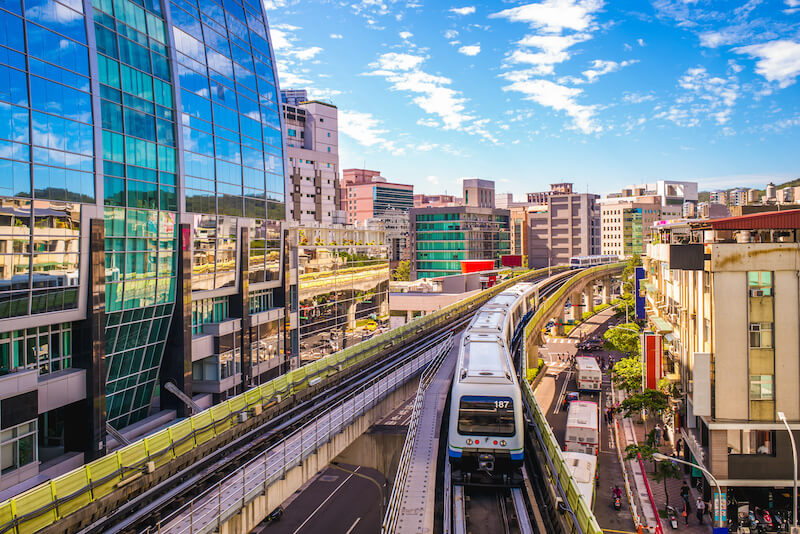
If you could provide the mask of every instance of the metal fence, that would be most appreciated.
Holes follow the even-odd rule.
[[[452,337],[448,342],[433,347],[407,363],[389,371],[362,386],[359,391],[326,411],[278,444],[252,460],[213,487],[184,506],[164,523],[158,522],[157,532],[167,534],[202,534],[218,530],[224,522],[238,513],[248,504],[261,495],[265,495],[272,484],[285,477],[286,473],[295,467],[369,410],[436,358],[450,350],[452,343]]]
[[[423,372],[414,402],[412,414],[395,476],[395,482],[388,502],[387,509],[382,522],[381,533],[392,533],[396,531],[397,521],[402,504],[406,480],[412,456],[419,421],[423,406],[423,402],[427,388],[439,370],[443,361],[453,346],[453,338],[452,333],[443,346],[438,358]]]
[[[44,483],[0,503],[0,533],[29,534],[46,527],[92,503],[117,491],[118,484],[142,473],[151,461],[157,468],[230,430],[239,423],[238,414],[252,410],[257,406],[269,407],[321,380],[352,367],[428,330],[450,322],[455,318],[474,309],[511,285],[547,273],[548,269],[519,272],[514,277],[486,290],[358,344],[292,371],[181,421],[61,476]],[[556,267],[551,272],[561,272],[567,267]]]

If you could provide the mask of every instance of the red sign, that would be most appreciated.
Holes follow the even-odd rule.
[[[662,335],[651,332],[644,332],[642,335],[642,346],[644,361],[643,386],[650,389],[656,389],[658,382],[662,377],[662,362],[663,356]]]
[[[522,255],[502,255],[501,258],[501,265],[507,267],[522,267]]]
[[[462,274],[484,271],[489,270],[495,270],[495,265],[494,260],[465,260],[460,262]]]
[[[496,284],[497,280],[497,276],[495,275],[490,275],[488,278],[488,283],[487,287],[492,287]]]

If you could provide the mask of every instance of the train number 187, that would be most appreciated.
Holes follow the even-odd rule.
[[[504,401],[500,400],[502,401],[495,401],[495,408],[500,409],[507,409],[509,405],[509,401]]]

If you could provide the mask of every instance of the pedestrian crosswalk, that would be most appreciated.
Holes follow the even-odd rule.
[[[578,339],[574,338],[569,338],[553,337],[545,336],[544,339],[545,343],[565,343],[574,344],[578,342]]]

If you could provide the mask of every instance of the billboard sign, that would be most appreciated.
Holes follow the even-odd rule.
[[[645,320],[645,291],[643,285],[645,274],[644,268],[640,266],[635,268],[634,274],[635,300],[635,316],[637,320]]]
[[[643,370],[643,388],[657,389],[658,382],[662,377],[663,344],[661,335],[650,331],[645,331],[642,335],[641,340],[642,352],[644,361]]]

